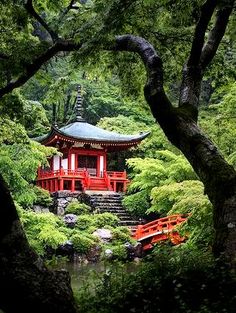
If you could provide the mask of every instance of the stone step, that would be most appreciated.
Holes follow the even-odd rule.
[[[94,203],[121,203],[121,199],[117,199],[117,198],[115,199],[91,199],[91,202]]]
[[[118,223],[120,227],[121,226],[128,226],[137,225],[137,221],[131,220],[127,220],[125,221],[121,221]]]
[[[125,209],[121,206],[93,206],[96,208],[100,210],[106,210],[104,211],[111,210],[123,210]]]
[[[111,209],[107,210],[103,209],[98,209],[99,211],[103,213],[106,212],[112,213],[115,214],[120,213],[124,213],[127,212],[123,209]]]
[[[109,204],[107,205],[112,205],[117,204],[122,205],[122,203],[123,202],[119,201],[115,200],[117,201],[92,201],[93,204],[102,205]]]
[[[121,220],[119,221],[130,221],[130,216],[126,215],[128,216],[119,216],[117,217]],[[137,223],[138,223],[138,221],[134,221]]]

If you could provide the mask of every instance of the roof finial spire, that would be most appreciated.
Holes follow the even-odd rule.
[[[58,127],[56,119],[57,119],[57,114],[56,105],[57,104],[53,103],[53,107],[52,110],[53,108],[52,113],[52,127],[57,128]]]
[[[76,103],[75,107],[76,121],[81,122],[85,121],[84,120],[82,116],[83,111],[82,102],[81,89],[81,85],[79,84],[77,88],[79,88],[76,90],[78,90]]]

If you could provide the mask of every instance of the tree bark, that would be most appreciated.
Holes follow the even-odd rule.
[[[149,105],[154,117],[163,130],[165,134],[172,144],[179,148],[188,160],[204,185],[205,191],[213,205],[215,237],[213,250],[216,257],[221,256],[234,267],[236,266],[236,173],[233,167],[228,164],[221,155],[214,144],[202,132],[197,124],[198,106],[200,91],[200,85],[202,78],[204,69],[199,62],[206,58],[212,60],[212,53],[216,51],[215,46],[218,46],[222,34],[215,36],[215,43],[210,32],[210,37],[212,50],[203,46],[203,40],[201,43],[203,55],[198,53],[196,65],[195,58],[190,56],[188,62],[184,65],[183,80],[180,96],[180,102],[178,108],[173,107],[165,93],[163,86],[163,71],[161,59],[151,44],[142,38],[130,35],[118,36],[112,49],[119,51],[126,51],[135,52],[139,54],[146,68],[147,76],[147,80],[144,90],[145,98]],[[215,24],[219,24],[219,16],[223,17],[224,21],[227,25],[228,19],[225,14],[219,14]],[[230,9],[226,12],[230,14]],[[206,30],[206,22],[204,26]]]
[[[70,284],[70,278],[68,273],[64,271],[49,271],[45,266],[40,258],[30,247],[26,238],[18,217],[14,203],[8,189],[3,180],[0,174],[0,190],[1,208],[0,231],[0,309],[7,313],[23,312],[28,313],[36,312],[45,313],[77,313]]]

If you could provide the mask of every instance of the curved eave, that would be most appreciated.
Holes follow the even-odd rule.
[[[77,142],[88,143],[92,144],[93,143],[100,144],[105,147],[116,146],[132,147],[133,146],[138,144],[150,134],[150,132],[146,132],[141,134],[139,134],[136,136],[131,136],[134,138],[127,138],[127,140],[103,140],[95,138],[86,138],[74,136],[69,136],[58,129],[54,127],[53,127],[50,132],[46,135],[38,137],[33,140],[35,140],[42,143],[42,144],[49,145],[55,141],[56,140],[62,140],[70,142]]]

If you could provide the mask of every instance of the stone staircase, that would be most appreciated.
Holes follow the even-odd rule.
[[[113,192],[107,192],[105,193],[90,193],[89,196],[89,201],[94,210],[98,211],[100,213],[108,212],[114,214],[120,219],[119,226],[125,226],[129,227],[132,233],[136,230],[136,227],[139,223],[139,221],[130,216],[130,215],[124,208],[122,204],[122,200],[123,198],[122,194],[117,193]]]

